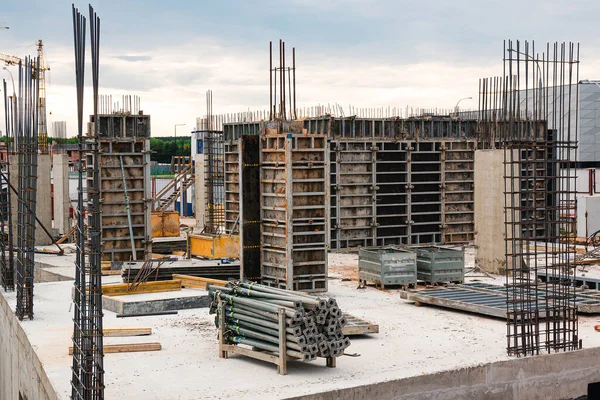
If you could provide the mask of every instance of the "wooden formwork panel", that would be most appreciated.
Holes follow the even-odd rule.
[[[135,250],[135,256],[137,260],[142,260],[151,255],[151,233],[150,210],[148,206],[149,192],[149,140],[144,140],[116,138],[112,140],[100,140],[99,145],[100,188],[102,233],[102,261],[129,261],[133,257],[125,194],[124,178],[126,184]],[[92,155],[88,155],[90,162],[92,162]]]
[[[331,244],[332,248],[344,248],[362,246],[372,246],[375,235],[374,226],[375,222],[375,203],[374,199],[375,185],[375,167],[374,160],[376,151],[375,146],[372,142],[360,141],[337,141],[331,143],[330,161],[331,171],[331,195],[330,212]]]
[[[474,240],[474,152],[476,148],[476,142],[472,140],[452,141],[443,141],[442,153],[443,157],[443,218],[444,222],[443,229],[444,243],[451,244],[468,242]]]
[[[327,253],[329,241],[328,219],[329,185],[329,153],[326,135],[282,134],[272,133],[261,136],[260,147],[260,191],[261,213],[261,274],[263,282],[276,286],[297,290],[310,291],[327,291]]]

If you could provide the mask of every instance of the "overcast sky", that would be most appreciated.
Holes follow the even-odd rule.
[[[178,132],[181,136],[195,127],[195,118],[205,113],[205,91],[213,89],[213,110],[215,114],[267,109],[269,104],[268,42],[284,39],[290,56],[292,46],[297,48],[297,98],[299,107],[337,103],[344,107],[397,107],[452,108],[460,98],[472,96],[473,100],[462,101],[461,108],[477,108],[478,78],[502,74],[503,39],[535,40],[537,45],[550,41],[575,41],[581,44],[581,79],[600,79],[600,38],[598,27],[600,2],[596,0],[495,1],[309,0],[161,0],[99,0],[93,4],[101,20],[100,93],[119,97],[124,94],[139,95],[144,113],[152,115],[152,136],[173,135],[174,124],[186,123]],[[7,25],[10,30],[0,30],[0,53],[22,56],[35,54],[35,40],[43,39],[46,59],[51,69],[47,76],[47,100],[48,122],[66,120],[69,137],[76,135],[76,106],[71,1],[55,0],[2,0],[0,6],[0,26]],[[86,114],[90,113],[91,89],[86,87]],[[87,16],[87,2],[76,2],[76,6]],[[4,132],[4,117],[2,104],[0,129]],[[11,79],[5,71],[0,70],[0,78]],[[87,66],[87,82],[91,82],[91,69]]]

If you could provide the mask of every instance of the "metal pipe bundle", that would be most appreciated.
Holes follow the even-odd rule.
[[[231,281],[225,286],[208,285],[209,294],[212,300],[210,314],[216,314],[215,321],[217,328],[220,324],[220,318],[224,318],[225,328],[225,340],[230,343],[244,344],[261,350],[279,353],[279,310],[283,309],[285,314],[286,346],[286,355],[307,361],[312,361],[319,357],[337,357],[343,355],[344,351],[350,344],[350,340],[342,334],[342,328],[347,322],[334,299],[321,299],[299,292],[275,288],[250,282]],[[219,303],[223,304],[223,316],[219,311]]]

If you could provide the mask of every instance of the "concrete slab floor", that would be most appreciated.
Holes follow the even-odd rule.
[[[330,254],[331,276],[328,296],[335,297],[343,311],[380,325],[380,334],[354,338],[346,353],[357,355],[340,357],[334,369],[326,368],[323,359],[311,363],[291,362],[286,376],[277,375],[274,365],[238,356],[227,359],[218,359],[214,316],[208,314],[208,309],[181,310],[178,315],[117,319],[115,313],[105,311],[104,324],[105,328],[128,327],[152,327],[152,336],[104,339],[106,344],[158,341],[164,348],[160,352],[106,354],[106,399],[205,399],[254,398],[271,399],[295,396],[466,367],[509,358],[505,350],[505,321],[426,306],[418,307],[400,298],[397,290],[380,291],[372,287],[362,290],[356,289],[357,283],[347,277],[357,268],[355,254]],[[61,399],[69,398],[71,357],[66,352],[71,343],[72,327],[71,292],[72,282],[54,282],[35,285],[35,320],[21,323]],[[580,317],[580,334],[585,348],[600,346],[600,333],[593,330],[598,318]],[[482,281],[502,283],[503,277],[477,279]],[[14,308],[14,293],[4,294]]]

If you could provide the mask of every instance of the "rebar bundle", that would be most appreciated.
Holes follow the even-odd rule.
[[[274,353],[279,352],[278,313],[280,309],[285,309],[287,356],[311,362],[318,357],[328,358],[341,356],[350,344],[350,340],[342,334],[342,327],[348,322],[334,299],[321,299],[298,292],[270,287],[250,282],[230,282],[224,287],[213,285],[208,286],[209,294],[212,299],[210,314],[216,313],[215,322],[219,326],[220,318],[224,318],[227,330],[225,339],[230,343],[243,344]],[[224,305],[223,310],[226,315],[219,315],[218,311],[220,302]]]
[[[14,123],[16,115],[16,93],[12,96],[8,96],[7,87],[7,82],[3,80],[5,115],[5,125],[6,139],[5,143],[6,153],[6,159],[1,161],[0,170],[0,186],[7,186],[6,194],[2,193],[0,201],[0,235],[0,284],[6,292],[15,290],[14,275],[14,254],[12,228],[12,214],[11,209],[12,205],[10,188],[10,155],[13,154],[14,130]]]
[[[295,55],[295,48],[292,48],[292,67],[286,67],[285,42],[279,40],[279,68],[273,62],[273,45],[271,41],[269,46],[270,60],[270,99],[269,120],[279,119],[282,120],[292,120],[297,119],[296,96],[296,83],[295,74],[296,70]],[[279,96],[277,92],[277,82],[279,82]]]
[[[575,248],[568,238],[576,221],[576,173],[575,169],[577,141],[579,47],[574,43],[546,45],[540,54],[533,43],[507,41],[504,47],[504,77],[481,80],[480,100],[483,137],[491,147],[496,145],[504,151],[506,264],[507,306],[507,350],[509,355],[530,355],[578,349],[581,345],[578,336],[578,320],[575,302]],[[538,278],[538,271],[557,279],[543,282]]]
[[[71,399],[102,400],[104,395],[103,341],[101,267],[101,226],[100,226],[98,177],[99,173],[98,158],[98,128],[97,124],[98,100],[99,48],[100,21],[90,4],[90,21],[94,118],[96,124],[93,135],[87,140],[83,133],[83,107],[85,60],[85,30],[86,20],[73,5],[75,65],[78,108],[78,137],[79,141],[78,184],[78,195],[76,243],[76,268],[74,304],[73,362],[71,383],[72,389]],[[84,210],[84,196],[83,181],[85,172],[87,176],[87,209]],[[83,158],[88,149],[91,155],[83,167]],[[87,231],[84,224],[84,211],[88,215]]]
[[[39,65],[39,59],[36,63],[30,58],[25,58],[24,62],[20,62],[18,68],[18,92],[16,112],[15,140],[18,157],[18,201],[16,279],[17,301],[15,313],[20,320],[26,318],[33,319],[33,296],[36,198],[37,182],[38,123],[38,113],[39,81],[35,77],[39,76],[39,71],[34,71],[35,65]]]

